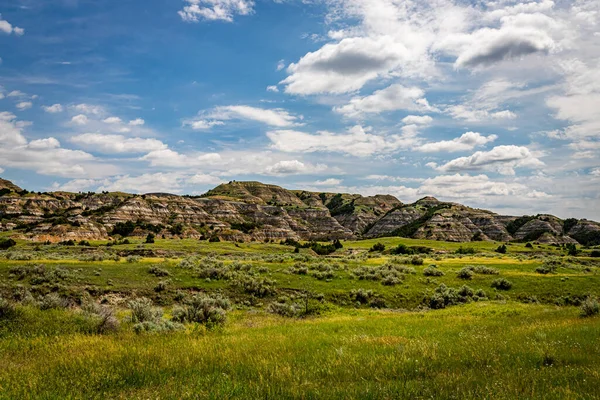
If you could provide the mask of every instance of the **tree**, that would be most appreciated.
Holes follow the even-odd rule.
[[[504,244],[500,246],[495,250],[495,251],[501,254],[505,254],[507,252],[507,248],[505,244]]]
[[[16,245],[16,243],[13,239],[9,238],[8,239],[4,238],[1,238],[0,241],[0,249],[4,249],[3,250],[7,249]]]
[[[567,253],[570,256],[577,256],[579,252],[576,245],[572,243],[570,243],[566,245]]]
[[[148,233],[145,243],[150,244],[155,242],[155,235],[152,233]]]

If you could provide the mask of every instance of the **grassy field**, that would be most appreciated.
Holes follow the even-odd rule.
[[[344,247],[329,256],[315,256],[307,248],[296,254],[293,247],[261,243],[209,243],[190,240],[162,240],[146,245],[136,238],[128,244],[106,246],[106,242],[94,242],[89,246],[59,246],[19,242],[16,247],[0,253],[0,383],[0,399],[31,398],[55,399],[74,398],[249,398],[582,399],[597,398],[600,385],[600,317],[594,313],[600,291],[600,262],[583,254],[568,258],[563,249],[549,246],[510,244],[506,255],[493,252],[500,243],[482,242],[463,244],[390,238],[380,240],[389,251],[368,252],[377,241],[343,242]],[[432,247],[431,254],[395,256],[387,253],[398,244]],[[454,254],[459,247],[473,247],[475,254]]]

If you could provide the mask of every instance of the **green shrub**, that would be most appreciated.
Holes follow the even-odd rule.
[[[16,242],[11,238],[0,238],[0,250],[5,250],[16,245]]]
[[[593,250],[590,254],[590,256],[596,258],[600,257],[600,250]]]
[[[254,296],[259,297],[264,297],[275,294],[276,291],[275,286],[275,281],[267,278],[261,277],[256,278],[249,276],[245,275],[241,275],[234,280],[233,285],[241,289],[245,292]]]
[[[157,292],[162,292],[166,290],[168,286],[171,282],[170,280],[162,280],[164,281],[159,281],[157,285],[154,287],[154,291]]]
[[[88,297],[88,298],[83,299],[81,307],[83,314],[95,322],[95,329],[97,333],[103,333],[114,332],[119,329],[119,321],[115,315],[114,309],[107,305],[102,305],[95,302],[92,298]]]
[[[152,233],[148,233],[148,234],[145,241],[146,244],[150,244],[155,243],[155,235]]]
[[[211,327],[219,326],[224,324],[226,320],[226,311],[231,308],[231,304],[229,300],[219,296],[211,297],[204,295],[195,295],[185,303],[184,307],[177,307],[173,309],[173,315],[172,319],[177,322],[193,322],[202,324]]]
[[[469,267],[473,272],[477,274],[490,275],[497,275],[500,273],[497,269],[481,265],[477,265],[479,266],[471,266]]]
[[[369,252],[383,252],[385,249],[385,245],[379,242],[375,244],[370,248]]]
[[[600,314],[600,303],[596,297],[588,296],[582,303],[580,307],[581,312],[581,316],[588,317]]]
[[[62,298],[59,294],[55,293],[49,293],[41,298],[37,306],[42,310],[56,309],[63,308],[68,308],[70,304],[68,300],[64,298]]]
[[[505,244],[501,245],[497,248],[496,248],[495,252],[502,254],[505,254],[507,252],[507,248]]]
[[[151,299],[144,297],[133,299],[128,301],[127,304],[131,311],[131,315],[130,318],[133,323],[142,323],[147,322],[160,323],[163,314],[163,310],[158,307],[154,307],[153,303]]]
[[[467,267],[463,267],[457,274],[458,279],[471,280],[474,274],[471,268]]]
[[[423,265],[424,261],[423,258],[422,258],[418,256],[415,256],[411,258],[410,263],[413,265]]]
[[[423,274],[426,276],[443,276],[444,274],[444,272],[436,268],[438,267],[432,265],[427,267],[423,270]]]
[[[498,278],[500,279],[496,279],[491,283],[491,287],[500,290],[509,290],[511,289],[513,285],[511,282],[504,278]]]
[[[527,244],[526,242],[525,248],[527,248],[532,249],[533,247],[533,246],[529,241]]]
[[[140,262],[142,258],[140,256],[134,255],[129,255],[131,256],[127,256],[126,261],[128,263],[136,263]]]
[[[5,320],[10,320],[15,318],[18,314],[16,306],[11,302],[7,300],[0,297],[0,321]]]
[[[467,255],[476,254],[476,250],[472,247],[464,247],[460,246],[455,252],[457,254]]]

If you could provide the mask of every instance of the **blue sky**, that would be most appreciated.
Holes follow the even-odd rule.
[[[509,214],[548,212],[563,217],[600,218],[600,10],[600,3],[590,0],[571,1],[331,0],[204,0],[162,1],[6,0],[0,7],[0,176],[32,190],[111,190],[197,194],[228,180],[258,180],[291,188],[370,194],[390,193],[407,203],[427,195]]]

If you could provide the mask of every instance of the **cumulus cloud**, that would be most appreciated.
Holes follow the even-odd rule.
[[[289,127],[301,125],[300,121],[303,116],[296,116],[283,109],[267,109],[242,105],[233,105],[229,106],[220,106],[208,111],[199,113],[198,118],[184,121],[184,125],[190,126],[192,129],[199,130],[209,129],[215,126],[223,125],[224,121],[235,120],[247,120],[259,122],[274,127]]]
[[[122,122],[121,118],[112,116],[114,117],[109,117],[103,120],[104,123],[109,124],[121,124]]]
[[[476,132],[467,132],[457,138],[450,140],[427,143],[416,148],[416,150],[423,152],[454,152],[471,150],[477,147],[482,146],[497,139],[497,135],[484,136]]]
[[[76,112],[89,115],[103,115],[105,112],[104,108],[100,106],[96,105],[92,105],[84,103],[80,103],[82,104],[71,105],[70,108]]]
[[[145,121],[143,119],[139,118],[132,120],[129,121],[129,125],[134,126],[141,126],[145,124]]]
[[[268,175],[283,176],[291,175],[310,174],[318,173],[327,170],[327,166],[322,164],[312,165],[314,164],[305,163],[298,160],[283,160],[285,161],[280,161],[272,165],[265,168],[264,173]]]
[[[156,150],[152,151],[140,158],[140,160],[147,161],[149,162],[151,166],[160,167],[172,167],[176,168],[199,167],[221,163],[221,156],[217,153],[202,153],[189,155],[187,154],[182,154],[170,149],[166,148],[164,149]]]
[[[17,103],[15,107],[19,110],[22,111],[26,110],[31,108],[33,104],[29,101],[23,101],[25,102],[21,102]]]
[[[107,135],[96,133],[87,133],[71,137],[70,141],[77,144],[82,147],[92,151],[103,153],[143,153],[165,149],[168,147],[159,140],[150,138],[127,138],[121,135]]]
[[[86,125],[88,122],[88,118],[86,115],[80,114],[75,116],[74,115],[71,119],[71,121],[73,124],[80,125]]]
[[[42,108],[45,112],[50,113],[59,113],[63,111],[64,109],[64,107],[60,104],[57,103],[50,106],[42,106]]]
[[[495,170],[500,173],[506,175],[515,175],[514,168],[540,168],[545,164],[532,154],[528,148],[522,146],[506,145],[495,147],[489,151],[479,151],[470,156],[457,158],[448,162],[441,166],[431,163],[429,165],[437,170],[445,172],[472,171],[487,169]]]
[[[14,26],[10,23],[2,18],[1,13],[0,16],[0,32],[2,32],[6,34],[14,34],[18,36],[19,36],[23,35],[25,31],[21,28],[16,26]]]
[[[406,87],[400,84],[394,84],[384,89],[376,91],[372,94],[364,97],[358,96],[352,98],[348,104],[339,107],[335,107],[334,111],[349,117],[358,117],[370,113],[379,113],[387,111],[403,110],[418,111],[431,111],[433,110],[424,96],[424,91],[417,87]]]
[[[327,178],[329,179],[315,181],[314,184],[314,185],[319,186],[338,186],[343,182],[341,179],[331,178]]]
[[[366,129],[360,126],[354,126],[345,133],[338,134],[326,131],[320,131],[314,134],[292,130],[279,130],[267,132],[267,137],[272,141],[272,148],[286,152],[310,153],[315,152],[333,152],[344,153],[356,156],[367,156],[378,153],[390,152],[404,147],[408,147],[416,142],[415,138],[401,135],[390,135],[386,136],[373,134],[370,129]]]
[[[467,120],[465,121],[474,122],[500,120],[510,120],[514,119],[518,116],[510,110],[492,111],[484,109],[472,108],[466,105],[457,105],[455,106],[451,106],[446,109],[446,112],[456,119]]]
[[[221,21],[232,22],[235,15],[248,15],[253,13],[254,2],[250,0],[184,0],[187,4],[183,9],[178,12],[183,21],[190,22],[197,22],[201,20],[210,21]]]
[[[13,114],[2,112],[0,116],[0,166],[33,171],[43,175],[50,175],[68,177],[94,177],[114,174],[119,170],[110,164],[101,164],[91,154],[81,151],[62,148],[59,141],[52,137],[28,141],[23,134],[24,124],[20,124]]]
[[[402,62],[408,55],[408,51],[404,45],[386,36],[375,38],[363,37],[346,38],[337,43],[328,43],[315,52],[308,53],[297,62],[289,65],[287,69],[289,76],[279,83],[285,86],[285,92],[292,94],[346,93],[360,89],[366,83],[378,77],[384,76],[390,71],[398,68]]]
[[[423,116],[410,115],[405,117],[402,120],[403,123],[409,125],[427,125],[432,123],[433,122],[433,118],[427,115]]]
[[[267,86],[266,90],[270,92],[276,93],[280,91],[279,90],[277,86],[275,85],[269,85],[271,86]]]

